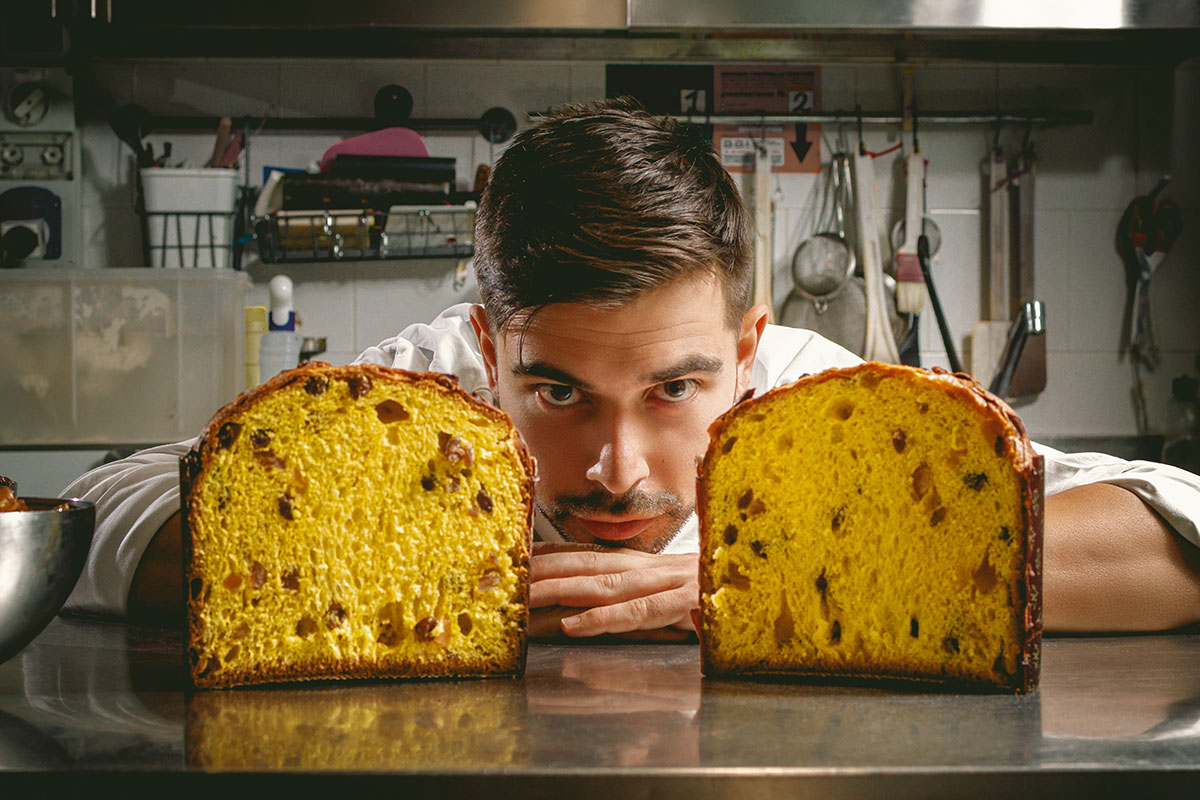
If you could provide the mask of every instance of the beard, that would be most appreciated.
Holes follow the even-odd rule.
[[[598,489],[583,495],[559,495],[548,505],[537,500],[538,509],[566,541],[580,543],[594,543],[617,548],[626,548],[651,553],[658,553],[665,549],[676,537],[693,512],[695,504],[687,505],[678,495],[668,491],[652,493],[636,488],[619,496]],[[633,514],[656,518],[646,530],[629,539],[615,541],[596,538],[584,529],[575,517],[582,513],[618,516]]]

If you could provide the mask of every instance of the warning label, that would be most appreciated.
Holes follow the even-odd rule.
[[[783,167],[785,159],[785,145],[784,140],[776,128],[774,133],[768,133],[758,138],[747,136],[735,135],[722,137],[720,141],[720,157],[723,165],[727,167],[749,167],[752,172],[756,161],[756,147],[763,146],[767,151],[773,169]]]

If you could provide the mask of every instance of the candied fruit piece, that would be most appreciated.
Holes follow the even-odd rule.
[[[236,440],[242,429],[242,424],[230,421],[222,425],[218,431],[217,438],[219,448],[224,449],[230,448]]]
[[[434,632],[440,622],[435,616],[428,616],[417,622],[414,628],[414,632],[417,638],[422,641],[432,641],[435,637]]]

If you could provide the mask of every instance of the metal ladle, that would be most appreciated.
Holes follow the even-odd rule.
[[[792,271],[796,294],[812,302],[818,314],[824,313],[830,301],[842,291],[854,273],[857,264],[854,250],[847,241],[844,206],[850,187],[848,176],[849,157],[843,152],[837,152],[831,157],[828,189],[823,195],[822,212],[817,227],[826,229],[810,235],[799,244],[793,256]],[[827,202],[831,208],[832,220],[827,220],[825,212]]]

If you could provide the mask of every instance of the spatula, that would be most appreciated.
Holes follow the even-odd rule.
[[[1031,147],[1026,149],[1018,160],[1018,178],[1016,182],[1018,228],[1017,233],[1016,275],[1015,286],[1018,308],[1036,299],[1034,276],[1034,192],[1035,161]],[[1009,386],[1009,396],[1015,398],[1036,396],[1045,390],[1047,378],[1046,369],[1047,335],[1043,332],[1027,339]]]
[[[987,187],[985,197],[988,213],[988,268],[985,284],[987,303],[987,318],[975,324],[972,329],[969,372],[976,380],[985,386],[990,385],[1007,342],[1010,325],[1009,275],[1008,266],[1009,252],[1008,187],[1006,162],[1002,149],[997,145],[992,151],[989,158]]]

